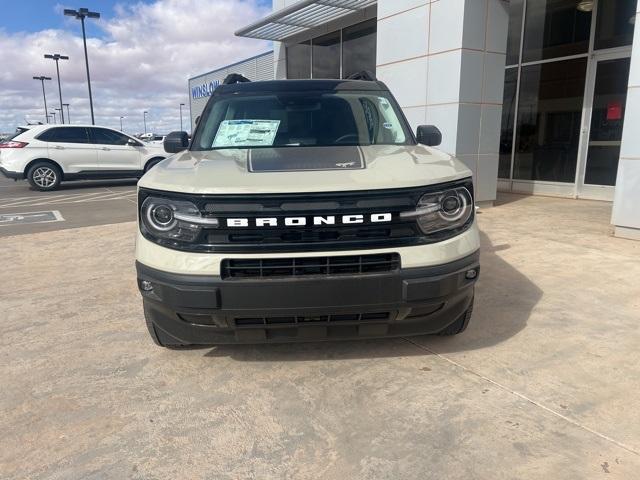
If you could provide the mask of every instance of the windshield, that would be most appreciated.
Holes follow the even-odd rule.
[[[326,92],[269,93],[239,96],[231,95],[216,99],[206,108],[192,145],[192,150],[204,150],[236,148],[360,145],[402,145],[414,143],[396,104],[386,91],[358,91]]]

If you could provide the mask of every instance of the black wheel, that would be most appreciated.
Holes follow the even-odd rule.
[[[165,158],[152,158],[154,159],[149,160],[145,166],[144,172],[146,173],[147,172],[153,167],[164,159]]]
[[[52,163],[44,161],[37,162],[30,167],[27,172],[27,179],[31,186],[36,189],[42,191],[51,191],[57,189],[62,178],[62,172],[57,166]]]
[[[470,305],[466,311],[454,322],[441,331],[436,334],[443,336],[451,336],[459,334],[463,332],[467,327],[469,322],[472,315],[473,309],[474,299],[472,299]]]
[[[149,333],[154,343],[159,346],[171,349],[178,349],[191,347],[190,345],[181,343],[155,326],[148,311],[146,304],[145,303],[143,310],[144,310],[145,322]]]

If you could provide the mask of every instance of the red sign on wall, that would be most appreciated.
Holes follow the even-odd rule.
[[[607,108],[606,120],[609,121],[622,120],[622,105],[620,101],[612,101],[608,103]]]

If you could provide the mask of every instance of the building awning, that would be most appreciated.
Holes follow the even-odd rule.
[[[235,32],[236,36],[255,38],[276,41],[281,41],[287,38],[370,6],[376,4],[378,0],[301,0],[294,4],[279,10],[261,20],[254,23]]]

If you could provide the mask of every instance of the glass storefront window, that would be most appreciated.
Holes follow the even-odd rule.
[[[588,184],[607,185],[615,185],[623,128],[630,63],[630,58],[621,58],[621,59],[598,61],[596,72],[587,159],[584,182]]]
[[[505,82],[503,100],[501,130],[501,134],[499,150],[499,164],[498,177],[507,179],[510,178],[511,158],[512,153],[515,107],[517,80],[518,68],[510,68],[505,71]]]
[[[577,9],[579,2],[575,0],[527,0],[522,61],[526,62],[585,53],[588,51],[592,12]]]
[[[301,79],[310,78],[311,74],[311,46],[309,41],[290,45],[286,47],[287,74],[287,78],[292,79]]]
[[[514,179],[551,181],[558,182],[574,182],[575,178],[586,75],[587,58],[569,60],[540,64],[523,67],[521,73],[516,145],[513,174]]]
[[[602,0],[598,2],[596,22],[596,31],[594,49],[601,49],[623,46],[632,44],[635,20],[636,4],[636,0]]]
[[[312,39],[312,57],[313,67],[312,65],[313,78],[340,78],[340,31]]]
[[[343,78],[346,78],[353,74],[364,70],[375,73],[376,67],[376,20],[372,19],[352,26],[344,29],[342,34]]]
[[[519,62],[520,47],[522,23],[524,0],[511,0],[509,7],[509,21],[507,45],[506,60],[506,65],[513,65]]]

